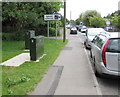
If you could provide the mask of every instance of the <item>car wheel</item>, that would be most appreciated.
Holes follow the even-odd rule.
[[[86,43],[84,40],[84,45],[85,47]]]
[[[86,41],[84,44],[86,49],[90,49],[87,47]]]
[[[87,50],[86,42],[84,40],[84,45]]]
[[[101,77],[101,76],[98,72],[96,68],[96,64],[95,66],[96,62],[95,64],[95,57],[93,60],[93,65],[94,73],[96,77]]]
[[[92,51],[90,49],[90,58],[92,58]]]

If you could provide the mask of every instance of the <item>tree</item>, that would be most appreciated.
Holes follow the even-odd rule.
[[[81,24],[79,23],[82,22],[82,15],[81,13],[78,19],[76,19],[76,25],[77,25]]]
[[[70,24],[75,25],[76,24],[74,20],[70,20]]]
[[[113,26],[117,27],[115,28],[120,28],[120,16],[113,16],[111,20]]]
[[[105,27],[106,23],[106,21],[101,17],[91,17],[89,18],[90,26],[97,27]]]
[[[109,14],[104,18],[107,18],[110,22],[111,20],[111,26],[113,26],[119,29],[117,30],[120,30],[120,10],[116,11],[111,14]]]
[[[47,24],[44,20],[44,14],[54,14],[58,12],[62,6],[62,2],[4,2],[2,5],[2,17],[3,31],[6,32],[14,32],[20,30],[21,32],[21,29],[30,29],[37,30],[35,31],[39,34],[47,32],[46,25]],[[9,28],[8,30],[6,29]]]
[[[90,20],[89,22],[91,16],[92,17],[101,17],[100,13],[99,13],[95,10],[88,10],[82,14],[82,19],[83,23],[87,26],[90,26]]]

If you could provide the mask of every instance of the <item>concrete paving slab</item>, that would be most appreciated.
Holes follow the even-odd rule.
[[[23,53],[21,54],[20,54],[2,63],[0,65],[9,66],[15,66],[15,67],[19,66],[25,62],[28,61],[30,61],[30,54],[28,53]]]
[[[51,66],[48,71],[46,75],[44,77],[40,83],[38,83],[38,84],[33,92],[32,92],[27,95],[53,95],[56,89],[61,75],[63,68],[62,66]]]
[[[78,36],[76,35],[72,35],[68,36],[68,38],[69,41],[65,48],[62,50],[58,58],[57,59],[54,64],[58,66],[64,66],[64,68],[61,76],[60,81],[54,95],[98,95],[98,94],[94,81],[92,74],[93,76],[93,73],[90,68],[89,65],[90,65],[88,61],[84,50],[83,45],[79,40]]]

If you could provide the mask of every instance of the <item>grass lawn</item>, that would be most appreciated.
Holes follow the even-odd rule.
[[[34,62],[27,62],[18,67],[10,67],[2,66],[2,94],[5,95],[25,95],[30,92],[33,91],[38,82],[40,82],[44,75],[47,71],[49,67],[50,66],[52,65],[58,56],[63,47],[67,44],[67,42],[63,43],[62,40],[57,40],[57,42],[56,44],[56,40],[52,39],[45,39],[44,46],[46,56],[45,56],[40,60],[41,61],[36,63]],[[3,61],[4,61],[18,54],[23,52],[24,44],[24,42],[22,41],[18,42],[3,42]]]
[[[22,41],[12,41],[10,42],[6,41],[2,41],[2,62],[7,60],[25,51],[23,51],[24,49],[24,42]]]

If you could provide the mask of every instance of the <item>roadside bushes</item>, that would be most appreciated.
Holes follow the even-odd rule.
[[[50,36],[56,36],[56,29],[52,27],[50,27]],[[58,29],[57,32],[57,36],[60,36],[60,29]]]
[[[56,29],[51,27],[50,27],[49,31],[50,29],[50,36],[55,36],[56,34]]]
[[[16,31],[18,32],[8,33],[2,33],[2,40],[9,41],[17,41],[24,40],[25,35],[23,34],[26,32],[22,31],[24,32],[20,31]]]
[[[25,40],[25,33],[29,30],[26,30],[22,31],[18,31],[11,33],[2,33],[2,40],[7,41],[18,41]],[[56,29],[52,27],[51,26],[49,30],[50,32],[50,36],[54,36],[52,37],[56,36]],[[36,33],[36,35],[42,35],[47,36],[47,30],[46,32],[42,31],[45,33],[39,34],[41,33],[37,33],[40,31],[35,31]],[[57,34],[57,36],[60,36],[60,29],[59,27]]]

